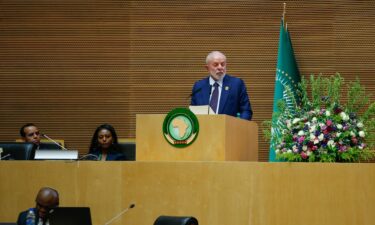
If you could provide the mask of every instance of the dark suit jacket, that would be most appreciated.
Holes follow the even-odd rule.
[[[219,109],[217,114],[225,114],[237,117],[237,113],[240,113],[240,118],[248,120],[251,120],[253,112],[252,111],[251,106],[244,82],[243,80],[226,74],[223,80],[223,85],[221,93]],[[192,93],[194,93],[191,99],[191,105],[208,105],[211,91],[211,87],[209,83],[209,77],[196,82],[193,87]]]
[[[21,212],[18,217],[17,224],[18,225],[26,225],[26,218],[28,211],[28,210]],[[38,220],[39,220],[38,214],[36,209],[34,209],[36,215],[35,216],[35,224],[38,224]]]
[[[110,149],[109,149],[107,154],[106,161],[123,161],[127,160],[126,156],[121,152],[119,151],[119,147],[117,145],[113,144]],[[102,153],[100,149],[94,149],[89,152],[91,154],[97,155],[96,156],[99,158],[101,154]]]

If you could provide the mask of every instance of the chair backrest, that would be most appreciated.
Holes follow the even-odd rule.
[[[136,146],[135,142],[121,143],[120,142],[116,145],[118,146],[118,151],[122,152],[126,157],[126,160],[129,161],[135,161],[136,159]]]
[[[198,221],[196,218],[189,216],[159,216],[154,223],[154,225],[198,225]]]
[[[2,150],[1,158],[2,156],[4,159],[19,160],[32,160],[34,159],[35,151],[37,146],[32,143],[28,143],[24,142],[21,143],[17,142],[0,142],[0,147]]]
[[[61,147],[60,147],[51,141],[47,139],[43,138],[41,140],[41,147],[39,148],[40,150],[47,149],[61,149]],[[65,141],[62,139],[56,139],[55,141],[61,145],[61,146],[65,147]],[[24,142],[24,140],[22,139],[17,139],[14,141],[19,142]]]

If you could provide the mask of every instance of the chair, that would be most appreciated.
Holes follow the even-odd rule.
[[[54,143],[50,140],[43,138],[42,137],[40,145],[39,150],[45,150],[43,149],[50,150],[60,149],[61,150],[62,148]],[[62,139],[57,139],[56,142],[62,146],[65,147],[65,141]],[[24,140],[22,139],[16,139],[16,142],[24,142]]]
[[[118,150],[123,153],[126,157],[127,161],[135,161],[136,159],[136,144],[135,139],[119,138],[118,141]]]
[[[159,216],[154,223],[154,225],[198,225],[198,221],[197,219],[193,217],[183,216]]]
[[[6,223],[7,222],[3,223],[5,222],[0,222],[0,225],[17,225],[17,223],[10,223],[12,222]]]
[[[0,142],[0,147],[2,150],[1,157],[5,160],[9,160],[7,159],[14,160],[32,160],[34,159],[35,151],[37,146],[32,143],[6,142]]]
[[[118,148],[118,151],[122,152],[126,157],[126,160],[129,161],[135,161],[136,159],[136,145],[133,141],[133,143],[128,142],[130,143],[119,143],[117,144]]]

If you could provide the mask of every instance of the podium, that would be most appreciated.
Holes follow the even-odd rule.
[[[162,129],[164,118],[167,116],[163,114],[137,114],[136,119],[136,143],[137,149],[136,160],[139,161],[258,161],[258,125],[254,122],[245,120],[225,115],[197,115],[199,123],[199,131],[198,136],[192,144],[184,148],[177,148],[168,143],[164,138]]]

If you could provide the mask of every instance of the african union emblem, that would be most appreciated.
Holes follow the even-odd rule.
[[[173,146],[182,148],[187,146],[194,142],[198,134],[199,129],[199,125],[197,117],[188,109],[182,108],[177,108],[169,112],[164,120],[163,125],[163,133],[166,140]]]

